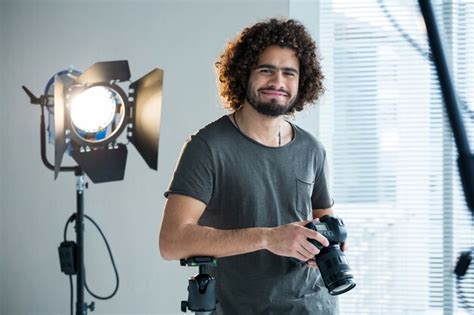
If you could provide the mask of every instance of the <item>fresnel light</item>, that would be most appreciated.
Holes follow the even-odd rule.
[[[70,167],[61,167],[63,155],[67,151],[92,181],[96,183],[120,180],[124,178],[127,150],[125,145],[118,142],[118,138],[126,128],[127,139],[133,143],[150,168],[157,170],[158,148],[162,92],[163,70],[155,69],[129,86],[128,94],[119,86],[130,79],[130,71],[127,61],[111,61],[109,62],[98,62],[83,73],[73,70],[59,72],[47,84],[44,95],[37,98],[27,88],[23,87],[33,103],[47,108],[54,118],[54,123],[48,129],[54,136],[55,151],[54,158],[55,179],[59,172],[71,170]],[[42,149],[43,160],[48,167],[52,167],[46,158],[43,144]]]
[[[84,303],[84,288],[97,299],[108,299],[114,296],[117,291],[119,282],[118,273],[109,246],[107,245],[116,276],[116,287],[113,293],[107,297],[100,297],[91,292],[87,285],[84,268],[84,217],[90,220],[98,227],[90,217],[84,215],[84,192],[86,187],[84,173],[95,183],[123,180],[127,155],[126,144],[119,142],[124,138],[133,144],[151,169],[157,170],[158,162],[158,149],[162,99],[163,70],[155,69],[129,85],[127,95],[122,88],[130,79],[130,71],[127,61],[97,62],[83,73],[73,70],[59,71],[46,85],[44,95],[37,97],[23,85],[24,90],[30,98],[31,103],[41,105],[40,133],[41,155],[44,165],[54,171],[54,179],[60,172],[73,171],[76,177],[77,212],[68,219],[64,231],[64,240],[58,248],[62,272],[70,276],[76,275],[76,315],[86,315],[88,309],[94,310],[94,303]],[[54,142],[54,165],[49,162],[46,153],[46,133],[44,113],[46,107],[51,122],[48,129],[50,142]],[[76,242],[67,240],[67,226],[75,220]],[[65,151],[77,162],[77,166],[61,166]]]

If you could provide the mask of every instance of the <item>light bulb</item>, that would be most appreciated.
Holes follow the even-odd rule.
[[[71,102],[70,111],[71,121],[76,128],[85,133],[96,133],[104,130],[111,124],[115,117],[117,103],[116,92],[103,86],[95,86],[85,90],[73,98]]]

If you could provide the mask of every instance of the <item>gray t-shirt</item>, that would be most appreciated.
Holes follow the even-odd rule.
[[[327,187],[325,168],[325,152],[321,143],[308,133],[296,125],[292,125],[294,136],[292,142],[280,147],[267,147],[248,137],[233,125],[228,116],[224,116],[199,131],[186,142],[169,188],[165,195],[172,193],[190,196],[204,202],[207,206],[198,224],[221,229],[235,229],[253,227],[273,227],[297,221],[312,219],[312,210],[332,207],[332,202]],[[297,264],[286,257],[279,256],[265,250],[218,259],[216,269],[213,273],[217,280],[218,300],[218,313],[230,314],[336,314],[336,299],[328,294],[318,270],[310,268],[303,264]]]

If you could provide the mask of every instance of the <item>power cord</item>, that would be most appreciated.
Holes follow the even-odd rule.
[[[114,291],[110,295],[106,296],[100,296],[96,294],[90,290],[87,284],[86,274],[84,266],[84,280],[85,288],[90,295],[97,299],[102,300],[107,300],[112,298],[117,293],[119,286],[119,276],[118,272],[113,256],[111,249],[107,240],[104,234],[98,225],[93,219],[86,215],[83,216],[90,221],[97,229],[101,235],[105,243],[114,270],[116,281],[116,285]],[[75,256],[75,243],[67,240],[67,234],[68,226],[76,219],[76,214],[72,214],[68,219],[65,225],[63,235],[64,240],[63,244],[69,244],[73,252],[72,256]],[[71,315],[73,315],[74,294],[72,277],[73,271],[64,272],[69,275],[70,291],[70,309]],[[78,267],[76,266],[71,268],[73,269]]]
[[[114,290],[110,295],[106,296],[105,297],[94,294],[89,288],[87,284],[87,283],[86,273],[84,269],[85,287],[86,289],[89,294],[94,297],[101,300],[106,300],[110,299],[117,293],[119,286],[119,277],[115,262],[112,254],[111,249],[105,236],[100,228],[97,224],[93,219],[86,215],[83,216],[92,222],[97,229],[101,235],[106,245],[112,265],[113,266],[116,279],[116,285]]]

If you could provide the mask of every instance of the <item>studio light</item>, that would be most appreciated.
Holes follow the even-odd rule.
[[[58,248],[62,272],[71,277],[76,275],[76,315],[86,315],[88,310],[94,311],[95,303],[84,303],[85,288],[93,297],[103,300],[113,297],[118,290],[119,282],[118,274],[109,245],[97,224],[89,217],[84,214],[84,193],[87,186],[84,177],[84,173],[95,183],[123,180],[127,155],[126,144],[119,142],[124,139],[133,144],[151,169],[157,170],[158,162],[158,150],[162,100],[163,70],[155,69],[129,85],[127,95],[122,88],[130,79],[130,71],[127,61],[97,62],[83,73],[71,69],[58,72],[47,82],[44,94],[37,98],[27,87],[23,86],[32,104],[40,105],[41,111],[40,130],[41,157],[45,166],[54,171],[54,179],[61,172],[73,171],[76,177],[76,212],[67,221],[64,231],[64,240]],[[98,229],[106,243],[116,275],[116,287],[113,293],[105,298],[92,293],[87,286],[84,264],[84,218],[89,219]],[[45,108],[49,117],[48,131],[50,142],[54,144],[54,165],[49,162],[46,152]],[[67,240],[67,226],[75,221],[76,242]],[[77,166],[61,166],[65,151],[77,162]],[[72,292],[72,277],[71,280],[71,314],[73,313]]]
[[[38,98],[23,86],[32,103],[47,108],[54,121],[48,129],[54,141],[54,167],[44,158],[45,165],[54,170],[54,177],[57,178],[59,172],[71,170],[67,167],[61,167],[63,156],[66,151],[74,159],[94,183],[122,180],[124,176],[127,154],[127,147],[117,139],[126,131],[125,138],[135,146],[150,168],[157,170],[159,135],[162,98],[163,70],[156,69],[129,85],[127,95],[122,86],[131,79],[128,61],[110,61],[96,63],[83,73],[73,70],[60,71],[49,81],[45,89],[45,94]]]

